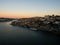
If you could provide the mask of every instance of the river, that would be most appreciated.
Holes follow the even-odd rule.
[[[60,37],[50,33],[41,31],[32,31],[26,28],[19,27],[10,25],[10,22],[0,22],[0,45],[59,45],[60,43]]]

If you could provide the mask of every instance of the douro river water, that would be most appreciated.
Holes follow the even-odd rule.
[[[60,45],[60,37],[50,33],[41,31],[32,31],[26,28],[19,27],[10,25],[11,22],[0,22],[0,45]]]

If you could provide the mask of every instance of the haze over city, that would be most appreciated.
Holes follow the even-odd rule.
[[[60,15],[60,0],[0,0],[0,17],[4,17],[13,18],[23,18],[27,17],[25,18],[29,17],[42,16],[49,15],[47,14],[52,15],[50,14]]]

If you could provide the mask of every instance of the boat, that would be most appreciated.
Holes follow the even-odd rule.
[[[30,28],[31,30],[36,31],[37,31],[37,28]]]

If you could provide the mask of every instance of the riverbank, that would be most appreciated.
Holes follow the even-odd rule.
[[[59,26],[60,28],[59,24],[57,28],[57,25],[53,24],[52,23],[52,27],[50,23],[46,24],[42,23],[44,24],[33,23],[33,25],[31,22],[27,24],[26,25],[24,21],[24,23],[19,21],[15,21],[11,23],[11,25],[18,26],[30,29],[33,31],[42,31],[51,32],[55,34],[60,35],[60,30]],[[39,23],[40,23],[40,22],[39,21]]]
[[[0,22],[8,22],[14,20],[13,18],[0,18]]]
[[[40,31],[40,30],[49,32],[53,32],[52,33],[60,35],[60,16],[53,16],[55,15],[49,16],[50,15],[43,17],[39,17],[27,18],[23,18],[16,20],[18,21],[14,21],[10,24],[13,25],[18,26],[30,29],[36,31]]]

